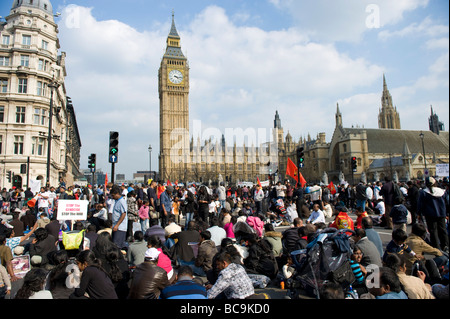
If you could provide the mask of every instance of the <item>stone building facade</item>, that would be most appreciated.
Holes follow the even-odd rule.
[[[79,169],[81,141],[77,125],[74,107],[71,100],[67,95],[67,90],[64,81],[67,74],[65,64],[66,53],[59,51],[58,27],[54,20],[53,8],[49,0],[14,0],[10,13],[0,25],[0,178],[0,184],[8,189],[13,186],[26,187],[28,178],[41,180],[41,185],[48,183],[57,187],[62,179],[69,185],[82,174]],[[50,140],[50,176],[47,176],[48,149]],[[11,181],[7,180],[10,172],[15,176]],[[50,123],[51,125],[51,139],[48,139]],[[29,166],[22,170],[29,161]],[[50,113],[50,105],[54,106]]]
[[[237,145],[235,141],[229,144],[224,135],[203,141],[199,138],[195,141],[189,129],[189,64],[181,49],[181,41],[173,17],[172,25],[167,41],[166,52],[162,59],[159,75],[160,119],[160,140],[161,146],[159,159],[160,178],[165,181],[192,181],[203,182],[222,180],[231,182],[244,181],[256,182],[257,177],[264,181],[270,176],[279,180],[290,179],[286,174],[287,161],[290,159],[297,164],[297,149],[303,147],[305,151],[305,167],[301,168],[301,173],[309,183],[320,182],[325,179],[336,182],[342,180],[358,182],[362,177],[368,181],[382,180],[386,175],[403,180],[414,178],[423,178],[426,159],[430,174],[434,173],[433,163],[449,163],[449,133],[441,131],[437,134],[430,131],[424,132],[425,155],[422,150],[421,131],[401,130],[400,116],[393,104],[384,74],[378,129],[368,129],[357,127],[348,128],[343,125],[343,117],[338,104],[335,117],[336,125],[331,141],[327,142],[325,133],[319,133],[315,139],[309,135],[295,142],[289,131],[285,136],[280,114],[276,111],[272,133],[272,141],[263,145]],[[350,162],[352,157],[357,157],[358,168],[355,173],[351,168]],[[245,136],[246,131],[237,133]]]

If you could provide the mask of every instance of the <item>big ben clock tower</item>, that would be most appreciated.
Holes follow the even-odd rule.
[[[189,149],[189,68],[188,61],[181,49],[180,38],[175,25],[174,16],[172,13],[172,26],[167,41],[167,46],[166,51],[162,59],[159,71],[160,126],[160,145],[159,164],[160,178],[165,181],[170,180],[173,182],[185,176],[185,171],[188,160]]]

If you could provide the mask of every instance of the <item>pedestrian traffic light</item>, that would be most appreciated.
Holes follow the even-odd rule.
[[[96,169],[96,154],[91,154],[89,157],[89,161],[88,168],[92,170],[93,171],[97,170]]]
[[[304,149],[305,148],[301,147],[297,149],[297,153],[298,165],[299,168],[303,168],[304,166],[305,160],[304,156],[305,157]]]
[[[21,174],[26,174],[27,172],[27,164],[21,164],[20,173]]]
[[[357,172],[357,167],[358,167],[357,163],[357,159],[356,157],[352,157],[351,161],[351,165],[353,172]]]
[[[111,162],[111,157],[114,156],[117,158],[118,154],[119,137],[119,133],[117,132],[110,132],[109,147],[109,154],[110,160]]]
[[[13,178],[14,174],[12,171],[8,171],[7,174],[7,178],[8,182],[11,182]]]

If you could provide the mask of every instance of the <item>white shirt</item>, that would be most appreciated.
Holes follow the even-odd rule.
[[[376,210],[377,208],[380,212],[380,215],[384,215],[385,211],[385,205],[383,201],[379,202],[376,206]]]
[[[322,188],[320,186],[316,185],[312,187],[310,187],[310,197],[311,201],[317,201],[322,199]]]
[[[313,210],[310,216],[307,221],[311,222],[313,224],[323,222],[323,223],[327,222],[325,220],[324,214],[321,210],[315,211]]]
[[[49,207],[49,202],[50,192],[45,192],[40,194],[45,197],[41,197],[41,195],[38,199],[38,206],[39,208],[44,207]],[[43,198],[46,197],[48,198]]]
[[[295,204],[291,204],[287,209],[286,219],[291,223],[293,222],[295,218],[298,218],[298,213]]]
[[[371,200],[372,200],[373,196],[373,191],[371,187],[369,185],[366,189],[366,194],[368,199]]]

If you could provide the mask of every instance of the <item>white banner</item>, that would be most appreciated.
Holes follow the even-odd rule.
[[[57,216],[58,220],[63,221],[67,220],[78,221],[82,221],[87,219],[87,216],[89,201],[79,200],[58,200],[58,209]]]
[[[449,177],[449,164],[436,164],[436,176],[441,177]]]
[[[30,188],[32,193],[35,194],[36,194],[40,192],[41,185],[41,181],[39,180],[30,180]]]

